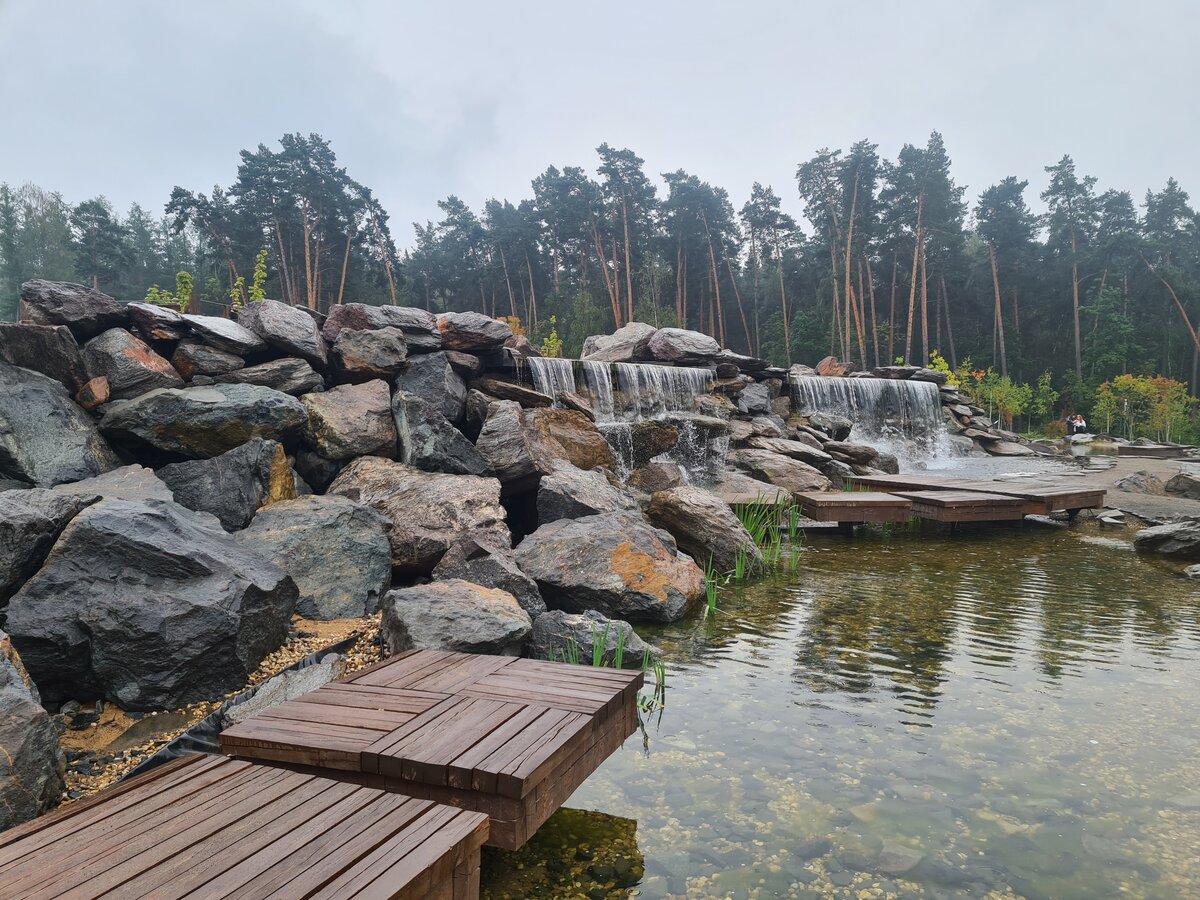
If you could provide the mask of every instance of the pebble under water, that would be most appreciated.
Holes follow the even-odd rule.
[[[794,570],[744,588],[723,590],[717,615],[643,633],[661,647],[668,671],[666,705],[588,780],[520,853],[485,852],[484,897],[1001,897],[1060,898],[1200,896],[1200,588],[1168,566],[1135,556],[1128,541],[1083,532],[984,529],[949,539],[922,533],[811,539]]]

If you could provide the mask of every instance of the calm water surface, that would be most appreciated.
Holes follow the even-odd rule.
[[[1165,566],[1135,556],[1127,540],[1075,532],[1001,528],[946,539],[922,534],[815,539],[802,549],[796,572],[723,595],[718,615],[646,634],[661,647],[669,669],[666,706],[576,793],[564,810],[519,854],[490,853],[485,862],[485,895],[493,897],[1054,897],[1198,897],[1200,889],[1200,588]]]

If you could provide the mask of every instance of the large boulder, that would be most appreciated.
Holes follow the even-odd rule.
[[[1172,477],[1162,486],[1161,491],[1168,494],[1195,500],[1200,500],[1200,475],[1190,472],[1182,472]]]
[[[274,441],[260,438],[251,440],[233,449],[209,459],[193,460],[167,465],[157,471],[158,478],[170,488],[177,503],[189,509],[214,515],[227,531],[236,531],[246,527],[259,509],[270,504],[296,498],[295,482],[282,445]]]
[[[391,581],[390,520],[371,508],[338,495],[302,497],[274,504],[260,511],[248,528],[235,534],[235,541],[277,565],[291,576],[300,591],[295,612],[307,618],[324,620],[365,616],[374,612]]]
[[[213,518],[172,503],[104,500],[80,512],[67,526],[42,567],[8,602],[7,629],[46,701],[107,699],[129,710],[169,709],[219,696],[242,686],[261,661],[284,641],[297,596],[296,587],[286,573],[236,544]]]
[[[633,424],[630,428],[630,442],[632,450],[632,462],[635,467],[645,466],[654,458],[668,452],[676,447],[680,439],[680,428],[666,421],[655,419],[648,419]]]
[[[532,629],[532,620],[510,593],[456,579],[389,591],[382,604],[381,633],[389,653],[393,654],[416,648],[511,656],[519,656]]]
[[[686,482],[686,474],[680,466],[674,463],[650,463],[633,470],[625,482],[626,486],[646,494],[652,494],[658,491],[670,489]]]
[[[399,460],[422,470],[471,475],[490,475],[490,465],[472,443],[442,415],[438,409],[420,397],[400,388],[392,397],[391,406],[399,441]],[[356,332],[342,332],[349,335]]]
[[[1180,560],[1191,561],[1200,561],[1200,520],[1188,520],[1181,522],[1162,525],[1141,529],[1134,537],[1135,548],[1140,551],[1154,553]]]
[[[131,325],[144,340],[165,341],[176,341],[184,337],[188,332],[187,324],[179,312],[168,307],[144,302],[133,302],[125,305]]]
[[[124,329],[112,328],[86,342],[82,352],[85,367],[89,378],[107,377],[110,400],[131,398],[158,388],[183,387],[184,381],[178,371],[165,359],[153,351],[147,344]]]
[[[652,497],[646,511],[651,523],[671,533],[680,548],[699,562],[720,572],[733,572],[740,556],[749,569],[761,568],[763,557],[753,538],[727,504],[707,491],[697,487],[685,485],[656,493]]]
[[[239,323],[259,336],[269,345],[289,355],[302,358],[316,366],[324,368],[327,362],[327,348],[314,318],[300,308],[274,300],[262,300],[246,304],[239,313]]]
[[[534,581],[520,569],[513,558],[511,549],[477,537],[467,537],[452,544],[433,571],[434,580],[458,579],[509,593],[532,618],[546,611],[546,606]]]
[[[559,408],[534,409],[525,414],[526,421],[531,425],[546,454],[552,458],[565,460],[582,469],[605,467],[611,469],[615,467],[614,457],[610,446],[593,421],[577,410]]]
[[[214,376],[227,374],[244,368],[245,362],[240,356],[193,341],[183,341],[176,348],[171,360],[173,366],[186,381],[198,375]]]
[[[36,573],[65,527],[79,512],[99,499],[94,495],[87,497],[67,494],[47,489],[29,489],[0,491],[0,606],[4,605],[26,580]]]
[[[400,574],[425,574],[430,573],[450,546],[462,537],[475,536],[503,546],[511,546],[511,537],[500,501],[500,483],[495,478],[429,473],[380,457],[361,457],[350,462],[330,485],[329,492],[344,495],[369,505],[392,520],[392,565]]]
[[[542,476],[553,469],[553,460],[546,452],[544,445],[527,422],[525,412],[516,401],[502,400],[489,404],[487,418],[476,441],[476,448],[488,462],[491,469],[503,485],[506,496],[525,493],[535,489]]]
[[[561,519],[541,526],[518,546],[514,555],[518,565],[536,581],[547,606],[576,613],[594,609],[606,615],[635,621],[670,622],[683,617],[704,594],[703,573],[691,558],[679,553],[672,536],[651,526],[640,513],[630,511],[590,516],[578,519]]]
[[[817,363],[815,370],[817,375],[828,377],[847,377],[857,369],[852,362],[845,362],[839,361],[836,357],[830,356],[824,358]]]
[[[280,392],[296,396],[323,390],[326,384],[320,373],[316,372],[308,362],[302,359],[289,357],[242,368],[225,374],[214,376],[213,381],[222,384],[246,384],[267,387]]]
[[[845,441],[849,438],[852,428],[852,422],[847,418],[834,414],[817,412],[811,414],[807,417],[812,428],[834,441]]]
[[[534,618],[528,655],[534,658],[563,662],[579,661],[591,664],[598,652],[602,666],[617,666],[620,647],[620,665],[624,668],[640,668],[648,654],[654,655],[655,649],[640,638],[629,623],[618,619],[611,619],[592,609],[581,613],[571,613],[561,610],[550,610]]]
[[[593,335],[586,338],[582,346],[581,358],[599,362],[632,362],[651,359],[648,344],[658,329],[648,324],[639,322],[631,322],[617,329],[612,335]]]
[[[827,441],[823,446],[823,450],[831,457],[853,465],[872,466],[879,457],[879,452],[872,447],[867,445],[851,443],[843,441]]]
[[[238,323],[226,318],[188,314],[183,314],[183,318],[188,328],[203,342],[218,349],[243,357],[265,351],[267,347],[266,342],[252,331]]]
[[[91,477],[116,468],[119,461],[88,415],[71,400],[64,385],[46,375],[0,362],[0,476],[43,487]]]
[[[603,472],[582,470],[568,463],[559,461],[551,473],[542,477],[538,487],[536,505],[538,521],[542,525],[559,519],[572,519],[604,513],[635,509],[639,505],[629,494],[611,484]]]
[[[359,303],[338,304],[330,308],[322,328],[322,335],[329,344],[334,344],[343,330],[372,330],[387,327],[389,323],[381,307],[371,306]]]
[[[467,388],[464,381],[455,371],[445,353],[436,352],[411,358],[405,368],[397,377],[394,383],[397,389],[408,391],[420,397],[440,411],[445,418],[456,425],[463,420]]]
[[[305,442],[325,458],[338,460],[374,454],[390,457],[395,455],[397,440],[396,425],[392,415],[390,394],[387,384],[380,379],[361,384],[336,386],[328,391],[304,395],[301,399],[309,415],[304,432]]]
[[[77,341],[69,329],[64,326],[0,323],[0,362],[33,370],[62,383],[71,394],[76,394],[88,379]]]
[[[434,352],[442,348],[442,335],[439,329],[438,320],[434,314],[426,310],[414,307],[384,306],[380,307],[387,325],[399,328],[404,333],[410,354]]]
[[[517,401],[524,408],[530,409],[534,408],[549,407],[553,405],[555,398],[549,395],[519,383],[501,378],[490,376],[476,379],[469,387],[499,399]]]
[[[0,832],[34,818],[55,805],[65,788],[65,763],[57,732],[49,715],[42,706],[39,692],[27,672],[8,635],[0,630]]]
[[[817,469],[801,461],[765,450],[740,449],[730,452],[728,459],[729,463],[760,480],[794,493],[830,490],[832,482]]]
[[[297,434],[308,420],[305,405],[289,395],[268,388],[246,384],[219,384],[181,389],[158,389],[129,400],[111,404],[100,422],[101,431],[114,440],[144,444],[164,452],[192,458],[206,458],[218,455],[257,437],[286,441]]]
[[[1139,470],[1125,476],[1114,483],[1114,487],[1124,492],[1152,495],[1163,495],[1165,491],[1165,486],[1162,480],[1155,474],[1144,470]]]
[[[76,495],[83,498],[98,497],[138,501],[151,500],[174,501],[172,491],[151,469],[135,464],[118,468],[97,476],[76,482],[57,485],[54,491]]]
[[[649,338],[647,347],[653,359],[666,362],[679,362],[684,363],[706,361],[719,356],[721,349],[716,339],[703,333],[679,328],[662,328]]]
[[[48,326],[61,325],[68,327],[78,340],[85,340],[107,329],[123,325],[126,320],[126,312],[123,306],[111,296],[80,284],[37,279],[25,282],[21,287],[21,322]]]
[[[743,415],[754,415],[771,413],[771,397],[768,387],[761,383],[755,383],[746,386],[738,395],[735,402],[738,409]]]
[[[344,328],[340,330],[332,348],[334,367],[339,378],[346,381],[357,382],[377,379],[392,380],[405,368],[407,356],[407,345],[401,329],[390,327],[368,330]]]
[[[756,436],[749,438],[746,442],[747,446],[753,449],[758,449],[790,457],[814,466],[818,466],[831,460],[831,455],[818,447],[816,440],[804,435],[807,440],[793,440],[782,438]]]
[[[770,504],[784,506],[792,505],[794,499],[791,492],[767,483],[738,471],[723,471],[706,489],[723,502],[731,505],[760,504]]]
[[[513,333],[511,327],[506,323],[476,312],[448,312],[437,316],[437,326],[442,338],[442,346],[447,349],[469,352],[487,351],[500,349]]]

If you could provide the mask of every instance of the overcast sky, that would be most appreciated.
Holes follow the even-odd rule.
[[[159,212],[174,184],[205,191],[234,178],[238,151],[292,131],[317,132],[328,138],[352,177],[373,188],[391,214],[398,243],[408,244],[413,220],[437,219],[436,201],[453,192],[477,207],[491,195],[516,201],[530,195],[529,181],[549,164],[595,166],[594,148],[603,141],[637,151],[652,174],[682,168],[728,190],[739,208],[755,180],[774,185],[793,214],[801,213],[793,178],[796,164],[822,146],[841,147],[868,136],[886,157],[940,129],[969,198],[1009,173],[1031,180],[1030,200],[1045,186],[1043,167],[1070,152],[1081,172],[1140,197],[1173,175],[1200,201],[1200,3],[1182,0],[824,2],[563,2],[293,2],[254,0],[171,2],[0,0],[0,182],[30,182],[61,191],[72,203],[102,192],[122,210],[133,200]]]

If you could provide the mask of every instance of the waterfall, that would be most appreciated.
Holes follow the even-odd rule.
[[[664,366],[628,363],[615,363],[618,382],[635,419],[660,417],[669,413],[692,412],[696,398],[707,391],[713,382],[713,373],[708,369]]]
[[[592,404],[598,421],[603,422],[613,421],[616,417],[613,385],[609,363],[590,361],[584,361],[582,363],[587,389],[592,399]]]
[[[845,378],[814,376],[796,376],[791,379],[792,398],[797,412],[804,415],[820,412],[842,416],[854,423],[852,440],[874,446],[903,458],[932,455],[944,451],[946,434],[938,386],[930,382],[873,378]]]
[[[575,362],[567,359],[543,357],[530,357],[525,360],[529,367],[537,390],[557,399],[562,392],[574,392],[576,388],[574,368]]]

